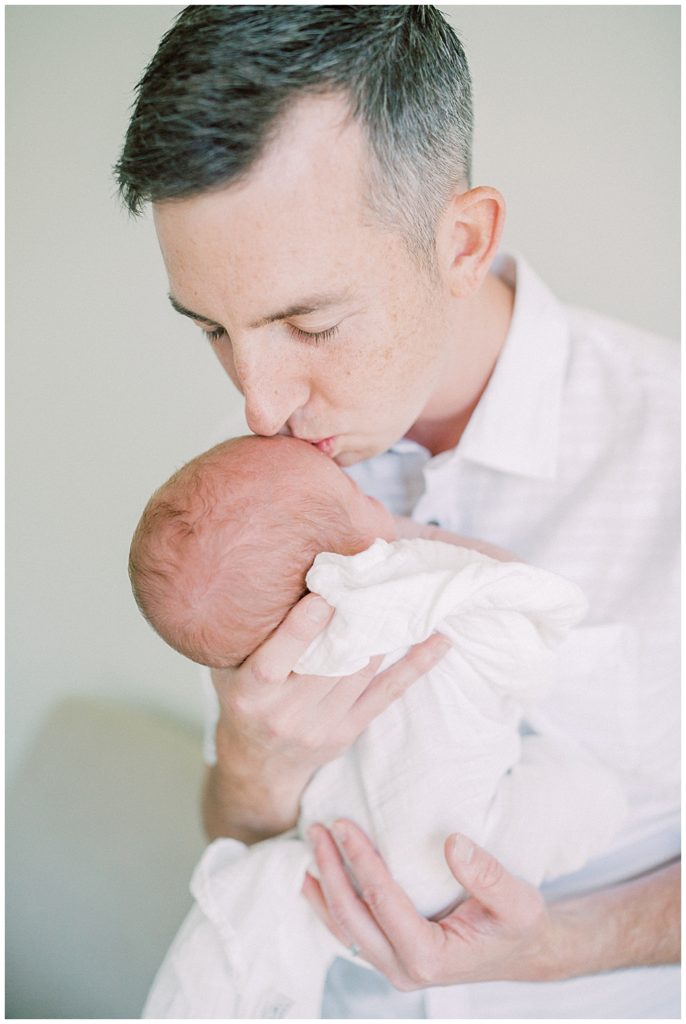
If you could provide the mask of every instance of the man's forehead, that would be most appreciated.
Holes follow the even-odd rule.
[[[210,323],[222,308],[235,310],[239,299],[241,322],[253,326],[340,307],[365,293],[368,275],[361,270],[378,240],[370,237],[364,173],[360,174],[359,125],[351,125],[347,105],[341,98],[316,97],[299,103],[252,171],[239,181],[193,196],[154,204],[154,218],[170,280],[173,306],[185,315]],[[338,153],[332,139],[341,142]]]
[[[276,148],[292,139],[301,144],[309,140],[315,142],[325,139],[327,142],[349,140],[354,136],[363,136],[359,124],[354,117],[349,95],[340,90],[333,90],[329,92],[305,93],[295,97],[288,105],[274,127],[266,152],[272,147]]]

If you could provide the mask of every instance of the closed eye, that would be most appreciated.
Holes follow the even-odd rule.
[[[289,330],[296,339],[311,344],[319,344],[331,340],[338,332],[338,325],[320,332],[307,332],[291,324],[287,324]]]
[[[338,325],[323,331],[317,332],[308,332],[291,324],[287,324],[288,328],[292,335],[298,340],[306,343],[315,345],[323,343],[332,339],[338,332]],[[226,332],[223,328],[219,326],[211,328],[201,325],[202,332],[210,343],[215,343],[225,336]]]
[[[225,330],[220,327],[209,329],[203,327],[202,332],[210,343],[217,342],[220,338],[226,334]]]

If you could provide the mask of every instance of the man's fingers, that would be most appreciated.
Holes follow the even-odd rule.
[[[356,704],[359,698],[367,689],[384,657],[375,655],[364,668],[351,675],[342,677],[335,681],[335,686],[327,692],[322,692],[321,705],[327,713],[336,715],[341,718],[345,717]]]
[[[326,914],[331,919],[333,932],[348,948],[354,943],[359,949],[362,957],[384,972],[392,969],[394,958],[390,946],[369,910],[355,893],[347,874],[339,852],[332,838],[323,827],[315,825],[308,830],[308,837],[311,842],[320,877],[320,889],[326,904]]]
[[[434,933],[438,938],[441,934],[434,925],[419,915],[408,895],[394,880],[384,862],[365,833],[348,820],[338,820],[331,829],[343,852],[359,888],[362,899],[395,952],[402,962],[412,962],[418,948],[432,948]]]
[[[514,926],[525,926],[532,922],[541,911],[542,899],[538,891],[527,883],[510,874],[496,858],[462,834],[458,833],[449,837],[445,844],[445,856],[450,869],[468,893],[496,918]]]
[[[301,891],[303,895],[308,901],[310,905],[322,922],[336,938],[340,941],[343,946],[348,945],[348,940],[338,928],[330,914],[319,883],[313,876],[306,872],[305,879],[302,886]]]
[[[402,659],[375,677],[356,702],[353,709],[360,731],[371,721],[395,700],[401,696],[409,687],[440,661],[452,644],[447,638],[439,634],[434,634],[423,642],[414,646]]]
[[[334,610],[318,595],[308,594],[293,607],[274,633],[246,660],[244,667],[257,685],[275,686],[283,683],[311,642],[322,630],[332,616]]]

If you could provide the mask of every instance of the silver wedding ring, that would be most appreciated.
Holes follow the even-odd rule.
[[[357,957],[361,951],[360,947],[356,943],[352,943],[349,948],[350,953],[353,957]]]

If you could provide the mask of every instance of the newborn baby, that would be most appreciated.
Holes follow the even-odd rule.
[[[317,553],[327,550],[350,556],[367,549],[376,538],[396,540],[395,518],[377,501],[367,496],[331,460],[309,444],[287,437],[261,438],[247,436],[222,443],[184,466],[151,498],[136,529],[131,548],[129,570],[136,600],[144,616],[169,645],[195,662],[214,668],[237,666],[277,627],[293,604],[308,591],[304,579]]]
[[[436,630],[453,641],[444,659],[373,722],[345,753],[319,770],[303,794],[298,829],[250,847],[231,839],[216,840],[206,851],[190,883],[196,901],[157,975],[143,1015],[156,1018],[318,1017],[326,971],[335,956],[352,955],[327,931],[299,893],[312,861],[303,837],[309,824],[351,817],[370,835],[394,876],[424,916],[433,916],[457,904],[463,893],[442,857],[445,836],[460,830],[491,851],[509,870],[535,884],[576,870],[608,844],[624,817],[624,798],[616,778],[587,753],[556,738],[520,733],[527,707],[544,694],[554,678],[555,651],[586,610],[579,588],[551,573],[515,562],[498,561],[474,549],[428,540],[397,540],[395,519],[316,448],[294,439],[246,437],[223,443],[185,466],[150,500],[132,540],[130,572],[136,598],[146,618],[169,644],[191,659],[213,667],[237,666],[268,636],[307,589],[321,594],[337,611],[295,667],[304,674],[338,676],[358,670],[377,654],[386,655],[382,669]]]

